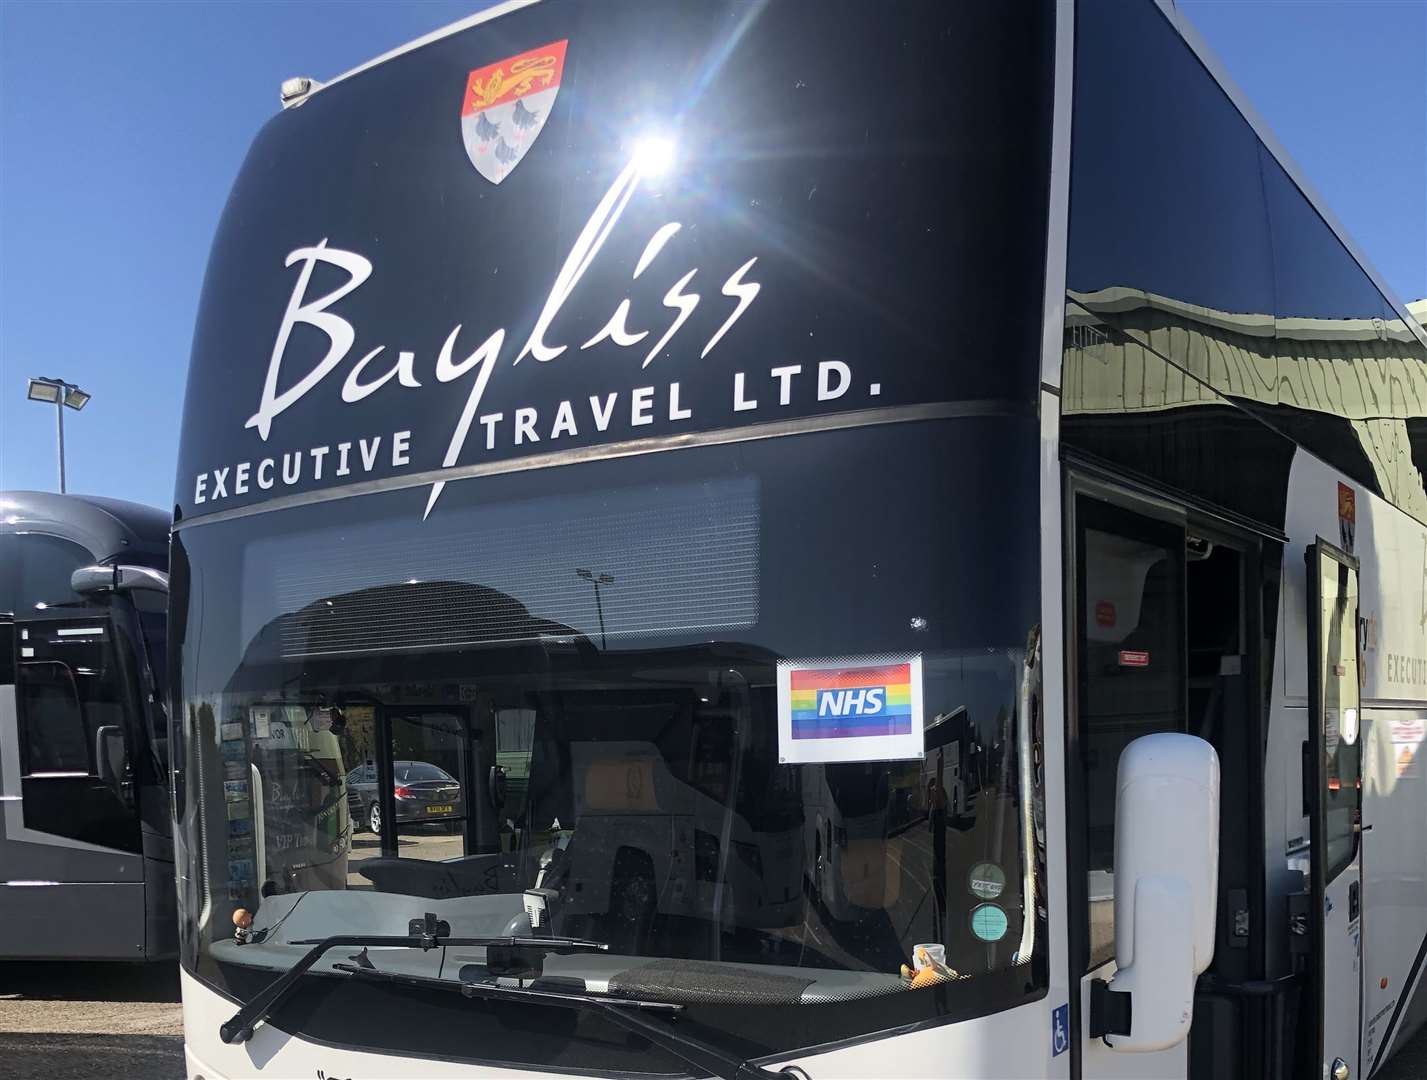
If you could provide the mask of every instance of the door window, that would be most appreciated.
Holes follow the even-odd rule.
[[[23,773],[30,777],[86,776],[98,773],[94,747],[101,733],[111,733],[122,743],[126,743],[125,683],[121,677],[106,618],[58,621],[38,621],[18,624],[20,655],[16,668],[17,705],[21,736]]]
[[[463,830],[469,793],[463,781],[468,747],[464,717],[443,711],[392,712],[389,719],[392,762],[394,824],[383,828],[384,840],[394,834],[398,845],[395,853],[404,858],[438,861],[463,855]]]
[[[1317,672],[1319,692],[1317,702],[1323,784],[1320,794],[1324,811],[1325,883],[1331,882],[1352,862],[1356,853],[1361,795],[1360,689],[1357,650],[1357,572],[1320,549],[1315,549],[1318,578],[1318,614],[1319,622]]]
[[[140,838],[134,807],[131,732],[135,716],[133,686],[121,668],[112,624],[102,615],[79,618],[26,620],[14,624],[16,702],[25,825],[36,830],[123,850],[138,850]]]
[[[91,771],[91,759],[75,674],[68,665],[57,661],[21,662],[17,667],[16,689],[18,711],[24,718],[22,742],[22,770],[25,777],[87,776]]]
[[[1185,577],[1184,532],[1180,526],[1156,521],[1082,497],[1078,511],[1078,573],[1077,622],[1079,767],[1081,771],[1089,951],[1087,971],[1113,958],[1114,829],[1118,762],[1123,749],[1134,739],[1153,732],[1185,730]]]

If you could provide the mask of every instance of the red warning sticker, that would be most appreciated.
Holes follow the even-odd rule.
[[[1149,666],[1150,660],[1150,655],[1148,651],[1136,650],[1121,650],[1119,654],[1119,664],[1123,667],[1133,667],[1144,668]]]
[[[1111,601],[1101,600],[1095,604],[1095,620],[1097,625],[1103,627],[1111,627],[1115,625],[1117,617],[1116,607]]]

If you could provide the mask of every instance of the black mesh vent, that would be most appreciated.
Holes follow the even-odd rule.
[[[596,641],[654,633],[738,628],[753,625],[758,618],[759,512],[757,480],[742,478],[676,488],[612,491],[487,506],[416,523],[384,521],[257,543],[247,553],[248,561],[268,564],[274,594],[245,620],[255,629],[282,615],[277,643],[282,657],[431,648],[580,636]]]

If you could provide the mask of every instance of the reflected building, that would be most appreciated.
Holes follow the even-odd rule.
[[[1286,493],[1282,481],[1292,443],[1302,446],[1423,522],[1427,522],[1427,363],[1423,347],[1404,319],[1274,319],[1271,315],[1230,313],[1127,287],[1111,287],[1088,293],[1071,292],[1068,298],[1062,392],[1063,433],[1067,444],[1194,492],[1204,486],[1204,475],[1227,469],[1222,490],[1239,486],[1281,503]],[[1184,441],[1186,428],[1201,431],[1215,465],[1195,455],[1193,465],[1180,460],[1166,472],[1165,454],[1154,452],[1143,437],[1149,429],[1129,421],[1141,438],[1129,441],[1106,435],[1097,417],[1137,418],[1161,429],[1155,442]],[[1272,483],[1243,485],[1242,471],[1264,469],[1271,461]],[[1235,405],[1270,430],[1258,431],[1223,410]],[[1267,505],[1257,496],[1240,508],[1257,516]]]
[[[1284,526],[1289,465],[1300,447],[1421,521],[1427,521],[1427,333],[1386,290],[1318,209],[1280,154],[1271,149],[1152,5],[1085,3],[1078,10],[1062,390],[1062,446],[1072,455],[1171,487],[1196,502],[1228,509],[1277,532]]]

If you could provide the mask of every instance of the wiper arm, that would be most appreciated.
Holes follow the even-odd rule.
[[[422,920],[411,920],[408,935],[341,935],[292,942],[312,947],[296,963],[244,1005],[219,1028],[220,1039],[226,1044],[241,1043],[250,1038],[256,1026],[268,1018],[293,991],[302,977],[331,949],[343,947],[391,947],[420,949],[424,951],[447,947],[511,947],[558,954],[609,951],[606,943],[584,939],[555,937],[449,937],[449,924],[428,912]]]
[[[787,1065],[774,1070],[769,1069],[675,1030],[669,1026],[647,1018],[630,1009],[622,1002],[603,1000],[593,996],[580,998],[581,1002],[595,1009],[613,1023],[645,1038],[651,1043],[690,1064],[726,1080],[811,1080],[809,1074],[799,1066]]]
[[[798,1066],[785,1066],[777,1070],[767,1069],[725,1050],[678,1031],[668,1025],[645,1017],[640,1013],[653,1012],[674,1016],[683,1012],[684,1006],[675,1003],[611,997],[584,992],[548,991],[509,987],[468,977],[464,967],[460,973],[462,993],[469,998],[514,999],[540,998],[550,1004],[598,1012],[614,1024],[640,1036],[679,1059],[724,1080],[810,1080],[807,1073]]]

